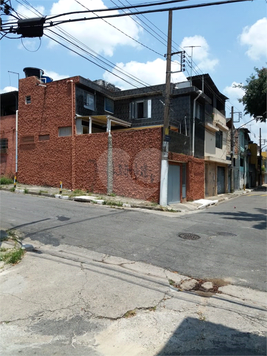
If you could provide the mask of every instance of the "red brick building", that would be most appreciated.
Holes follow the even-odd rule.
[[[156,122],[152,125],[154,103],[158,103],[159,88],[154,88],[147,92],[144,100],[136,99],[137,94],[127,91],[119,91],[116,87],[108,88],[78,76],[62,80],[45,83],[41,75],[31,75],[21,80],[19,85],[18,116],[18,181],[27,184],[51,186],[59,186],[61,180],[64,188],[75,189],[82,189],[98,193],[110,193],[158,202],[160,197],[162,134],[162,124]],[[172,173],[172,188],[177,200],[191,200],[204,198],[204,160],[187,154],[178,153],[174,151],[169,152],[169,168]],[[133,118],[133,113],[127,114],[129,106],[136,109],[136,115],[152,117],[140,124],[137,118]],[[183,134],[185,142],[189,139]],[[136,104],[131,104],[134,97]],[[176,129],[172,135],[177,135]]]
[[[1,176],[4,175],[10,178],[14,176],[16,159],[15,160],[16,150],[16,112],[18,96],[18,92],[16,91],[1,94],[1,105],[0,128],[0,172]]]

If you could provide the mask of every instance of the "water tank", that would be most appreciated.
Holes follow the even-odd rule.
[[[40,79],[41,79],[41,77],[44,73],[45,72],[41,69],[32,67],[27,67],[23,69],[26,78],[28,77],[35,76]]]
[[[43,76],[42,74],[41,79],[41,81],[44,83],[49,83],[53,81],[53,79],[52,78],[48,76]]]

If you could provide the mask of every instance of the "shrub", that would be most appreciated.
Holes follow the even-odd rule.
[[[11,184],[13,183],[13,179],[11,178],[7,178],[9,177],[2,176],[0,179],[0,184],[7,185],[7,184]]]

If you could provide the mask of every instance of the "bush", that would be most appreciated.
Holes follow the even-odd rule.
[[[7,185],[7,184],[11,184],[13,183],[13,179],[11,178],[7,178],[9,177],[2,176],[0,179],[0,184]]]

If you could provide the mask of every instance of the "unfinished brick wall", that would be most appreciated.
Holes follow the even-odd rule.
[[[6,116],[2,116],[0,120],[0,135],[1,139],[7,139],[8,141],[8,147],[5,151],[5,149],[1,150],[0,157],[0,171],[1,175],[7,176],[12,178],[15,172],[15,134],[16,116],[14,115],[8,115]]]
[[[74,86],[72,82],[67,80],[58,81],[50,83],[45,86],[40,86],[40,81],[35,77],[30,77],[20,80],[19,97],[19,120],[18,124],[19,140],[18,181],[22,183],[52,186],[59,186],[59,182],[63,181],[66,188],[71,188],[72,182],[72,150],[73,142],[71,137],[59,137],[58,131],[59,127],[71,127],[74,121],[74,115],[75,109],[73,106],[74,90]],[[26,99],[30,99],[30,103],[26,104]],[[71,78],[75,81],[76,78]]]
[[[205,183],[204,179],[205,175],[205,165],[204,160],[181,154],[170,152],[169,155],[169,160],[174,161],[181,163],[187,163],[186,192],[187,201],[202,199],[205,197]]]
[[[150,129],[137,130],[120,132],[113,134],[113,182],[113,190],[116,194],[140,199],[158,202],[159,199],[161,161],[161,141],[162,133],[161,128],[152,128]]]
[[[111,169],[112,190],[115,194],[140,199],[158,201],[159,195],[161,144],[161,129],[149,129],[128,131],[112,132],[112,171]],[[75,141],[75,187],[81,189],[87,190],[100,193],[107,193],[108,181],[108,133],[96,133],[98,134],[76,136]]]

